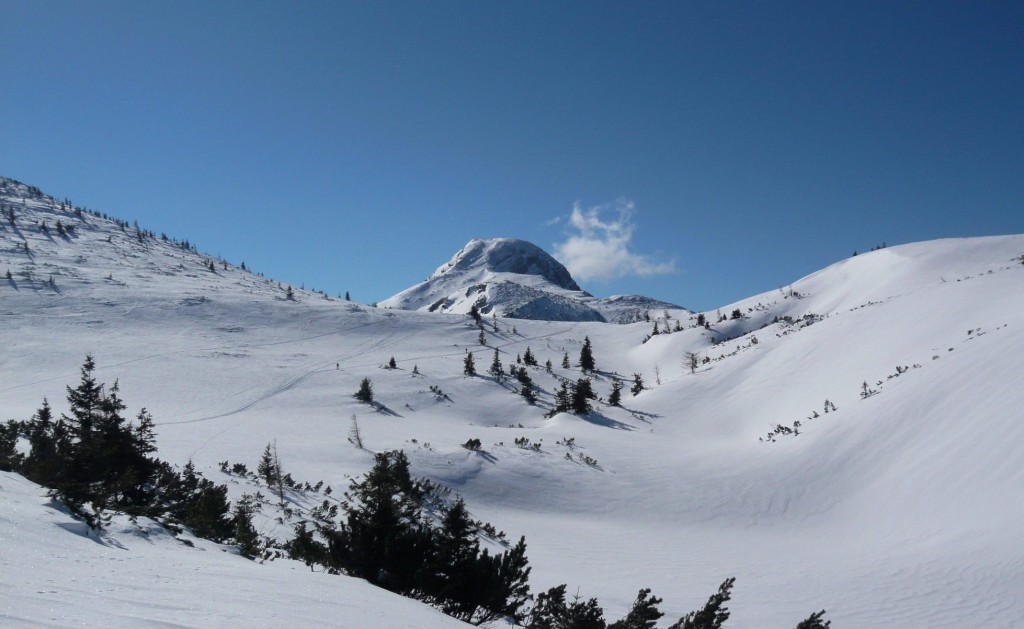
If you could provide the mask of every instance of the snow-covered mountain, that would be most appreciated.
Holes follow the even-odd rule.
[[[1024,388],[1019,385],[1024,347],[1024,235],[940,240],[896,246],[845,259],[789,285],[704,313],[650,310],[665,332],[650,338],[651,325],[499,318],[484,328],[486,347],[479,344],[480,331],[466,315],[367,307],[288,287],[168,240],[74,209],[22,185],[0,180],[0,278],[0,362],[0,398],[6,418],[28,419],[46,396],[57,414],[87,352],[94,355],[100,380],[117,382],[132,414],[144,405],[155,416],[159,457],[182,466],[187,460],[237,498],[253,484],[219,469],[223,460],[254,467],[265,444],[275,440],[285,469],[298,481],[322,481],[338,490],[370,468],[374,452],[403,448],[416,474],[454,488],[476,517],[527,540],[534,592],[562,583],[602,602],[610,620],[622,616],[641,586],[664,598],[665,625],[700,605],[726,576],[737,577],[727,628],[791,628],[810,612],[825,607],[835,627],[1024,627]],[[345,624],[333,600],[361,627],[443,626],[451,621],[431,609],[282,558],[261,565],[235,556],[230,549],[119,521],[105,539],[90,538],[39,489],[13,474],[0,477],[0,624],[186,625]],[[589,376],[599,397],[591,414],[547,416],[560,383],[585,377],[574,365],[585,337],[591,339],[598,368]],[[466,351],[475,353],[481,374],[496,353],[506,367],[529,348],[542,365],[527,368],[540,397],[534,406],[517,394],[514,379],[462,375]],[[257,525],[263,535],[286,538],[296,519],[267,506]],[[377,407],[353,399],[362,378],[372,379]],[[296,512],[327,497],[299,492],[288,497]],[[605,403],[616,378],[627,383],[621,408]],[[357,416],[366,450],[348,443],[352,415]],[[635,396],[628,393],[635,373],[646,383]],[[471,438],[481,439],[480,452],[460,447]]]
[[[651,311],[682,310],[679,306],[640,296],[619,296],[601,300],[582,290],[562,264],[534,244],[519,239],[499,238],[487,240],[472,240],[424,281],[381,302],[381,307],[431,312],[467,314],[474,305],[483,314],[510,318],[555,321],[609,321],[617,323],[630,323],[641,320]]]

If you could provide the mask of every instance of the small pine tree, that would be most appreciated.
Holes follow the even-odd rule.
[[[483,330],[482,329],[479,333],[478,338],[478,343],[483,346],[486,346],[486,338],[485,334]]]
[[[569,391],[568,383],[563,380],[560,385],[555,395],[555,403],[552,414],[554,414],[571,411],[572,406],[572,398]]]
[[[609,394],[608,403],[611,406],[620,406],[621,402],[621,393],[623,386],[622,382],[617,378],[613,380],[611,393]]]
[[[563,353],[563,357],[561,365],[563,369],[568,369],[570,368],[570,364],[569,357],[567,352]]]
[[[475,361],[472,352],[467,352],[464,361],[464,375],[469,376],[475,376],[476,374]]]
[[[585,339],[579,357],[579,367],[585,372],[589,372],[594,370],[596,366],[593,355],[591,342],[588,336]]]
[[[644,390],[645,386],[642,377],[641,373],[634,373],[634,381],[632,386],[630,390],[634,397]]]
[[[477,325],[481,325],[482,319],[480,312],[476,304],[472,304],[470,310],[468,314],[474,321]]]
[[[548,374],[552,373],[553,367],[552,363],[550,359],[547,359],[545,363],[545,370]]]
[[[571,401],[571,409],[574,414],[581,415],[589,414],[592,410],[590,400],[596,397],[592,389],[592,384],[589,378],[581,378],[576,381],[572,388]]]
[[[705,314],[701,313],[697,315],[696,324],[699,327],[705,327],[707,324],[707,320]]]
[[[275,473],[273,452],[271,443],[268,442],[257,467],[257,474],[265,483],[269,487],[273,486],[275,479]]]
[[[251,495],[246,494],[235,503],[234,516],[234,523],[235,527],[234,538],[242,555],[250,559],[255,557],[260,551],[259,536],[252,523],[252,516],[259,509],[255,500]]]
[[[392,356],[389,360],[388,364],[388,368],[391,369],[397,369],[397,364],[395,358]]]
[[[351,301],[350,293],[347,290],[344,297],[345,301]]]
[[[500,381],[505,374],[503,366],[500,360],[499,350],[495,348],[493,359],[488,371],[493,376]]]
[[[537,366],[537,360],[529,346],[528,346],[523,354],[522,359],[524,364],[530,366]]]
[[[821,611],[813,613],[806,619],[802,621],[797,625],[796,629],[829,629],[831,626],[831,621],[823,619],[827,610],[822,609]]]
[[[656,623],[665,614],[656,607],[664,600],[655,596],[648,597],[651,591],[648,587],[640,590],[632,607],[625,618],[609,625],[607,629],[655,629]]]
[[[355,397],[358,401],[369,404],[373,402],[374,397],[373,393],[372,384],[369,378],[364,378],[360,384],[359,390],[356,392]]]
[[[286,296],[284,297],[288,300],[294,300],[294,292],[292,287],[288,285],[286,292]]]
[[[731,590],[736,579],[732,577],[725,580],[720,586],[718,592],[709,597],[708,601],[702,609],[688,613],[672,626],[668,629],[720,629],[731,614],[725,605],[731,598]]]

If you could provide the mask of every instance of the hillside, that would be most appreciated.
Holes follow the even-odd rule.
[[[404,448],[415,471],[463,494],[474,515],[528,541],[534,591],[563,582],[601,600],[611,618],[621,616],[641,586],[665,598],[666,621],[700,605],[726,576],[738,577],[728,627],[784,628],[824,606],[835,627],[1014,627],[1024,622],[1024,431],[1018,357],[1024,349],[1023,236],[945,240],[891,247],[847,259],[778,289],[705,313],[711,328],[695,327],[697,313],[670,312],[684,330],[651,337],[652,324],[530,320],[484,319],[486,348],[478,344],[479,329],[463,314],[375,309],[295,288],[293,300],[277,282],[87,213],[82,216],[9,181],[2,184],[3,204],[15,209],[15,225],[0,220],[0,274],[9,268],[12,278],[0,284],[0,391],[8,417],[27,419],[46,396],[58,413],[86,353],[95,355],[101,380],[118,381],[131,413],[145,405],[157,420],[159,456],[180,465],[189,460],[217,482],[233,481],[218,470],[221,460],[254,466],[265,444],[275,440],[285,466],[296,479],[342,487],[369,468],[373,455],[347,443],[351,415],[356,415],[369,451]],[[28,504],[17,516],[3,515],[2,571],[30,559],[65,608],[54,624],[84,610],[96,623],[179,622],[174,610],[132,602],[138,617],[82,601],[67,559],[80,551],[82,538],[49,540],[67,554],[29,552],[31,521],[53,519],[15,477],[0,480],[3,504]],[[581,378],[579,369],[559,367],[565,353],[574,364],[585,337],[592,341],[597,362],[593,388],[606,400],[615,376],[628,385],[621,409],[598,403],[590,416],[546,415],[560,380]],[[484,375],[496,349],[506,367],[529,347],[542,365],[529,371],[541,393],[536,407],[514,393],[515,381],[461,375],[465,352],[472,351]],[[260,564],[226,563],[198,582],[218,594],[243,582],[269,588],[290,562]],[[122,541],[124,556],[155,564],[174,561],[181,575],[204,564],[176,548],[172,553]],[[0,618],[24,621],[42,612],[40,598],[4,595]],[[344,579],[306,573],[311,588],[356,597]],[[352,396],[363,377],[371,377],[381,409],[359,404]],[[207,604],[225,614],[240,600],[217,596]],[[292,527],[266,518],[261,532],[285,535]],[[635,372],[649,387],[634,397],[627,392]],[[692,373],[682,360],[689,350],[704,358]],[[483,441],[481,453],[459,447],[470,437]],[[55,221],[75,225],[69,237],[55,234]],[[213,619],[197,617],[184,624],[209,625]],[[522,437],[538,448],[515,446]],[[382,368],[394,356],[398,369]]]

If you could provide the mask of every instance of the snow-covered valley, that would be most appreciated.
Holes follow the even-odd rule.
[[[1024,623],[1024,391],[1020,385],[1024,332],[1024,236],[940,240],[887,248],[849,258],[791,284],[709,312],[651,310],[651,321],[625,324],[484,317],[481,329],[465,314],[393,310],[362,305],[287,286],[198,252],[68,207],[4,179],[1,198],[16,220],[0,220],[0,299],[0,395],[5,419],[29,419],[46,397],[58,413],[87,353],[94,356],[101,381],[118,382],[131,414],[144,406],[155,416],[159,457],[180,466],[189,461],[236,497],[250,488],[219,468],[223,460],[254,467],[266,443],[275,441],[284,467],[296,480],[342,488],[371,467],[374,452],[403,448],[415,472],[461,493],[474,516],[527,541],[534,592],[562,583],[602,602],[611,619],[623,615],[641,586],[664,598],[665,622],[699,606],[726,576],[737,577],[728,627],[784,628],[824,607],[836,627],[1017,627]],[[258,564],[202,540],[189,547],[159,532],[148,538],[120,520],[100,544],[25,479],[0,474],[0,621],[28,625],[240,625],[445,626],[457,622],[424,605],[284,559]],[[591,375],[597,396],[607,401],[615,377],[626,384],[621,408],[597,401],[590,415],[548,414],[560,382],[583,377],[576,363],[585,339],[592,341],[597,367]],[[517,395],[515,378],[496,379],[486,372],[496,350],[506,369],[529,348],[541,364],[528,369],[540,393],[537,406]],[[294,523],[264,517],[258,525],[264,536],[288,536]],[[353,398],[363,378],[372,380],[377,408]],[[474,352],[480,376],[463,375],[465,352]],[[355,415],[366,450],[347,441]],[[647,388],[631,396],[634,374],[641,374]],[[461,447],[469,438],[482,441],[479,452]],[[700,355],[694,369],[684,360],[688,351]],[[60,236],[55,222],[75,228]]]

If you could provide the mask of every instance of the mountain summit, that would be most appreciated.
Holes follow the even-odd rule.
[[[380,303],[381,307],[434,312],[468,313],[474,305],[484,315],[492,314],[512,318],[558,321],[632,322],[640,319],[649,310],[682,309],[675,305],[639,296],[599,299],[582,290],[565,267],[541,248],[527,241],[509,238],[498,238],[486,240],[474,239],[421,283],[407,289]]]
[[[538,276],[565,290],[572,291],[582,291],[564,266],[541,248],[524,240],[508,238],[498,238],[486,240],[476,239],[472,240],[447,263],[438,268],[426,281],[431,281],[446,275],[457,275],[464,278],[477,277],[482,281],[486,279],[486,274],[503,273]]]

